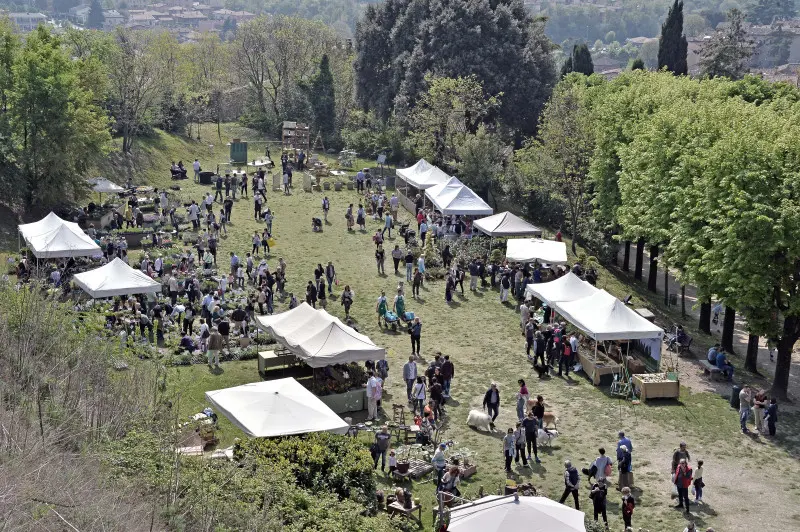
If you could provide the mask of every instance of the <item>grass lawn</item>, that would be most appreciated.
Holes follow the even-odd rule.
[[[681,440],[687,441],[693,461],[705,459],[706,504],[692,511],[699,528],[714,525],[719,530],[752,530],[767,524],[778,530],[800,529],[798,462],[791,453],[797,449],[782,440],[775,443],[740,435],[737,416],[724,397],[716,393],[692,393],[684,387],[680,402],[657,402],[635,405],[612,398],[580,376],[570,381],[557,378],[539,381],[526,359],[516,311],[500,303],[497,292],[486,290],[455,297],[453,304],[445,304],[443,282],[427,282],[419,300],[407,299],[407,307],[423,320],[422,357],[430,361],[437,350],[449,355],[457,367],[444,423],[445,437],[476,453],[478,473],[461,486],[466,497],[475,497],[480,487],[493,494],[505,483],[500,434],[478,433],[465,425],[468,410],[479,407],[490,381],[498,382],[503,400],[497,426],[502,431],[513,425],[515,413],[513,404],[517,378],[525,378],[533,395],[542,394],[559,419],[560,437],[552,447],[541,451],[542,464],[515,472],[520,479],[531,480],[544,494],[558,499],[563,489],[563,460],[570,459],[578,467],[586,467],[603,445],[613,457],[617,430],[625,430],[634,443],[634,473],[639,498],[633,525],[654,531],[683,530],[687,519],[671,507],[669,473],[671,454]],[[288,290],[301,295],[317,263],[334,262],[341,283],[335,294],[347,283],[353,287],[356,299],[351,311],[361,331],[387,349],[390,368],[385,404],[405,403],[405,386],[399,376],[411,346],[407,335],[378,329],[374,307],[381,289],[391,295],[404,275],[396,276],[387,257],[387,276],[377,275],[370,236],[380,224],[370,221],[366,233],[345,231],[344,212],[348,203],[359,201],[354,192],[326,192],[331,200],[330,223],[322,233],[311,233],[310,217],[321,216],[322,193],[306,194],[298,186],[290,197],[268,191],[268,206],[276,213],[272,231],[277,242],[269,261],[282,257],[288,264]],[[255,361],[224,364],[217,375],[204,366],[171,369],[169,382],[181,413],[187,416],[205,407],[204,392],[258,380]],[[198,153],[201,161],[227,158],[224,141],[211,148],[205,144],[162,136],[138,149],[136,177],[158,186],[171,185],[166,164],[173,159],[191,162]],[[237,200],[228,236],[221,241],[219,257],[225,258],[231,250],[242,256],[250,247],[250,236],[263,225],[252,219],[252,200]],[[599,285],[622,297],[633,291],[615,274],[602,270]],[[425,521],[429,524],[434,500],[431,483],[415,483],[411,489],[423,500]],[[618,493],[610,490],[608,508],[612,530],[622,530]],[[188,181],[179,182],[183,197],[199,199],[207,189]],[[221,442],[226,446],[240,433],[221,417]],[[329,299],[328,311],[343,318],[344,312],[337,299]],[[582,509],[592,509],[584,477],[581,488]],[[798,426],[795,418],[782,417],[779,431]],[[402,240],[394,237],[386,242],[387,251]],[[285,302],[277,302],[277,312],[286,309]],[[770,504],[760,504],[769,491]],[[400,219],[410,219],[410,213],[402,213]],[[235,129],[226,127],[226,133],[235,134]]]

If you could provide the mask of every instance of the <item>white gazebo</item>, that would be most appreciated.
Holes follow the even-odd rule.
[[[534,236],[541,237],[543,230],[507,211],[473,221],[473,226],[480,231],[491,237],[512,236]]]
[[[385,358],[385,349],[379,347],[366,336],[357,332],[324,310],[317,310],[304,302],[294,309],[279,314],[255,317],[259,327],[266,331],[298,358],[312,368],[320,368],[335,364],[344,364],[369,360],[375,361]]]
[[[350,426],[311,392],[293,378],[280,379],[247,384],[225,389],[206,392],[205,397],[214,407],[247,435],[253,437],[273,437],[302,434],[314,432],[331,432],[337,434],[345,434]]]
[[[538,283],[528,284],[525,291],[526,295],[531,295],[551,306],[557,302],[567,302],[582,299],[590,296],[599,291],[599,290],[573,273],[569,271],[567,274],[554,280],[544,283]]]
[[[161,292],[162,288],[161,284],[140,271],[131,267],[119,258],[115,258],[113,261],[101,267],[85,272],[76,274],[73,279],[77,285],[93,298],[105,298],[123,295],[128,295],[144,293],[156,293]]]
[[[431,201],[434,207],[444,215],[461,215],[477,216],[492,215],[493,209],[481,198],[477,194],[455,177],[451,177],[447,182],[428,188],[425,192],[426,197]]]
[[[425,172],[434,167],[424,159],[420,159],[419,161],[410,167],[404,168],[398,168],[396,171],[397,176],[401,178],[406,181],[408,181],[416,176]]]
[[[515,531],[536,532],[585,532],[584,513],[544,497],[517,496],[519,495],[499,496],[493,495],[484,497],[473,502],[454,507],[450,512],[450,521],[447,532],[500,532]]]
[[[43,219],[37,222],[19,225],[18,229],[30,250],[37,259],[44,259],[89,256],[98,256],[102,254],[100,247],[74,222],[67,222],[51,212]]]
[[[555,241],[530,238],[532,239],[511,239],[507,241],[506,254],[506,258],[510,261],[514,262],[527,263],[538,261],[542,263],[559,265],[567,263],[567,255],[565,243]]]

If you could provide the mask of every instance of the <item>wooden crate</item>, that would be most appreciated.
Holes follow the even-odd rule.
[[[634,374],[631,378],[634,388],[639,391],[639,398],[642,400],[657,398],[671,398],[676,399],[679,397],[680,387],[679,381],[644,382],[639,375]]]

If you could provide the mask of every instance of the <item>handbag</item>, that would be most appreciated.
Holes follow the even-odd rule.
[[[605,476],[608,477],[612,475],[612,467],[610,462],[608,463],[607,463],[604,469]]]

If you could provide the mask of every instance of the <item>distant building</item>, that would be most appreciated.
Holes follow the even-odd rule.
[[[650,42],[658,42],[659,38],[637,37],[632,38],[627,38],[625,44],[630,44],[639,48],[646,44]]]
[[[104,20],[104,30],[108,31],[113,29],[113,28],[122,24],[126,21],[122,14],[115,10],[103,10]]]
[[[239,23],[247,21],[252,19],[256,17],[256,15],[252,13],[245,11],[236,11],[228,9],[222,9],[213,11],[212,15],[213,19],[222,20],[232,19]]]
[[[46,23],[47,17],[41,13],[8,13],[7,16],[15,25],[20,32],[30,32],[36,29],[41,24]]]
[[[79,5],[74,7],[73,7],[68,10],[68,19],[78,25],[85,26],[87,22],[90,9],[89,5]]]

